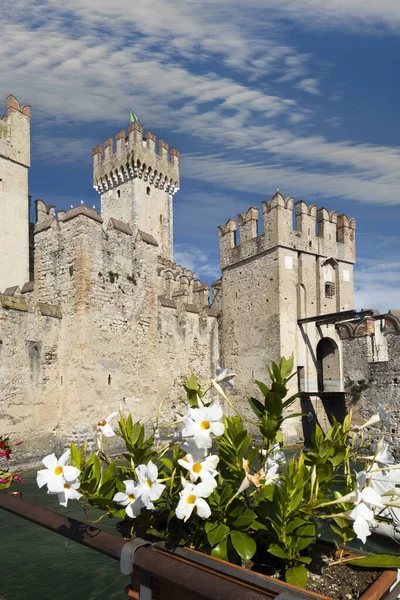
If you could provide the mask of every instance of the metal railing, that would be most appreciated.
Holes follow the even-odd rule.
[[[300,590],[284,582],[273,579],[210,557],[202,553],[182,548],[170,549],[166,543],[154,543],[138,538],[128,541],[92,526],[24,500],[19,493],[0,492],[0,508],[114,559],[120,561],[122,573],[132,576],[132,582],[140,580],[138,594],[131,590],[128,595],[145,600],[153,600],[154,588],[158,589],[157,600],[162,600],[164,588],[169,590],[168,598],[176,597],[182,600],[264,600],[269,597],[278,600],[314,600],[322,597],[312,592]],[[388,585],[396,581],[396,571],[387,571],[385,574]],[[395,600],[400,590],[400,582],[392,594],[384,596],[387,600]]]

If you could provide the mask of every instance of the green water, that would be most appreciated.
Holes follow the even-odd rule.
[[[122,600],[127,598],[123,590],[129,582],[129,578],[120,574],[118,561],[109,558],[29,522],[0,509],[0,595],[9,600]],[[79,502],[70,502],[66,509],[58,505],[57,497],[48,495],[37,487],[34,474],[24,476],[24,484],[15,483],[12,488],[13,491],[22,491],[24,499],[87,523]],[[116,520],[106,518],[97,526],[114,534]]]

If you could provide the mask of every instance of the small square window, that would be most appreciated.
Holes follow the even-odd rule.
[[[325,285],[325,297],[330,298],[334,297],[335,293],[335,283],[331,282],[326,282]]]

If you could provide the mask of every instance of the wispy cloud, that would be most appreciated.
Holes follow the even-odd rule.
[[[296,87],[308,93],[315,95],[320,95],[321,93],[319,87],[319,82],[317,79],[313,78],[307,78],[300,80],[296,85]]]
[[[366,308],[371,308],[378,309],[382,313],[388,312],[389,309],[400,309],[400,256],[398,260],[393,260],[370,258],[363,258],[359,259],[355,278],[355,300],[357,309]]]
[[[175,246],[174,257],[174,261],[179,264],[185,265],[185,267],[195,272],[197,277],[200,279],[215,279],[220,277],[220,272],[219,263],[208,254],[195,245],[187,244],[178,244]]]

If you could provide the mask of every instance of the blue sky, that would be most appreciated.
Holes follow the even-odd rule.
[[[13,92],[22,103],[32,104],[32,166],[30,174],[30,194],[64,209],[81,202],[99,207],[99,197],[92,187],[91,148],[128,125],[130,107],[138,114],[144,126],[181,150],[181,189],[175,197],[175,260],[197,271],[198,278],[211,281],[219,275],[217,226],[271,197],[278,187],[283,194],[357,218],[356,307],[400,308],[400,141],[399,112],[400,2],[396,0],[263,0],[168,0],[68,0],[64,7],[58,0],[15,0],[2,7],[0,61],[2,98]]]

